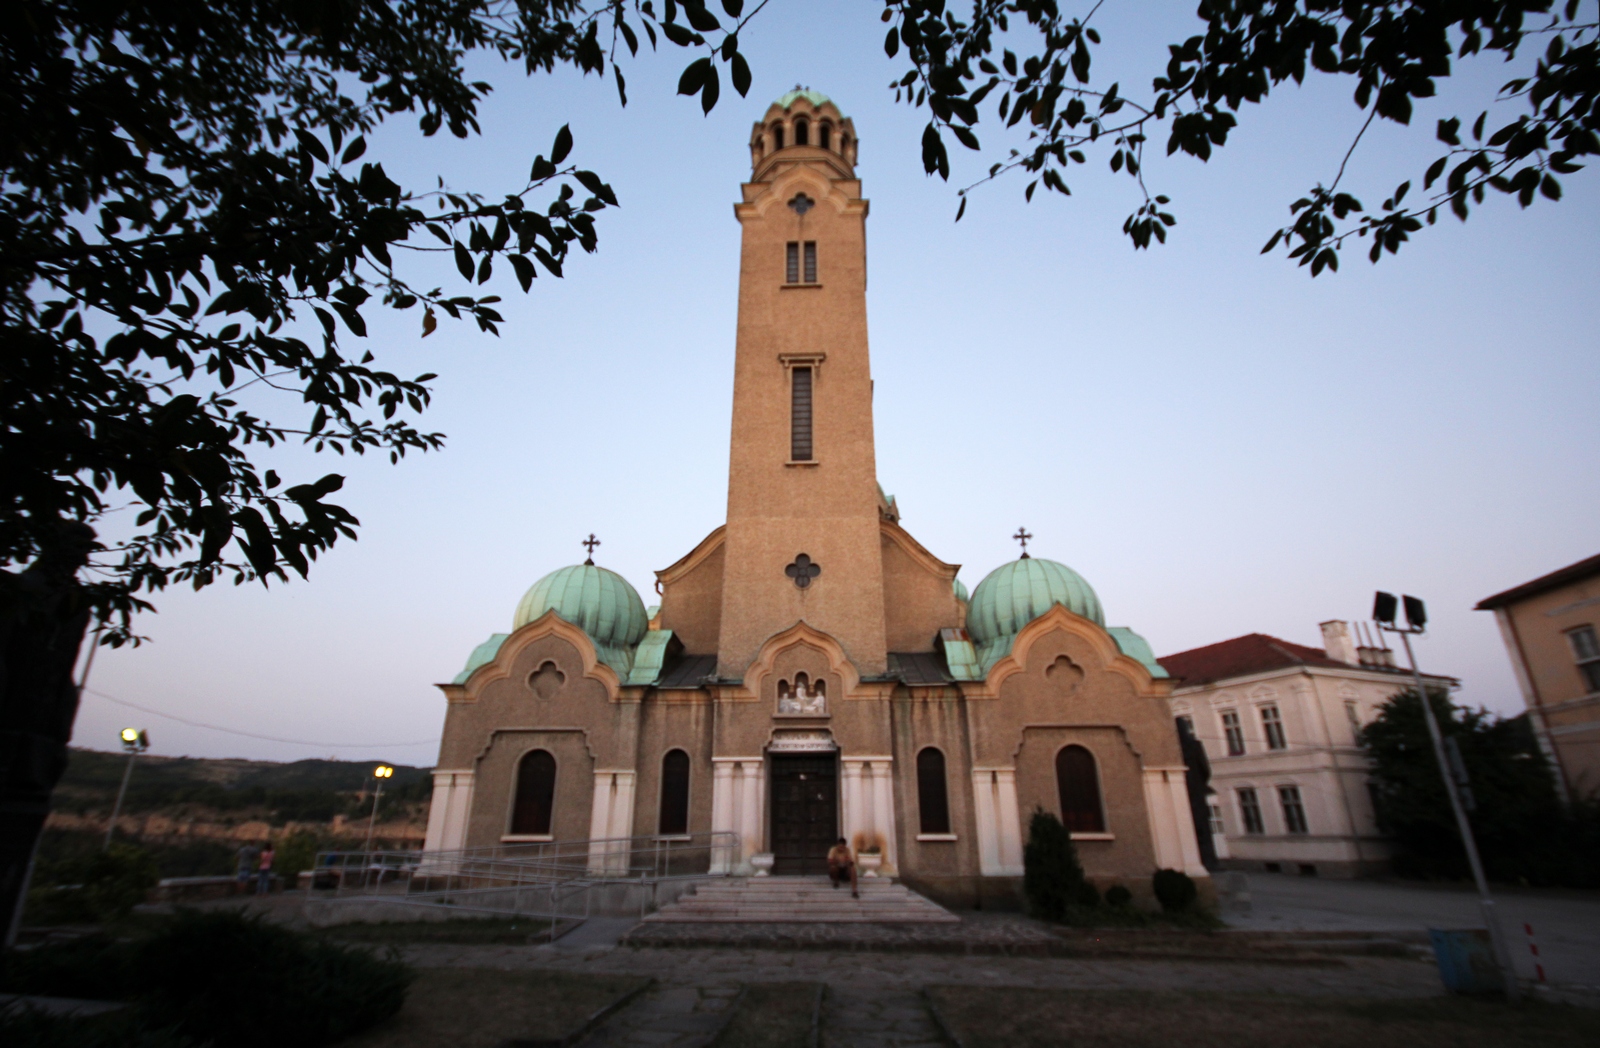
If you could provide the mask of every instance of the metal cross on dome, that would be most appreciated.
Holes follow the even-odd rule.
[[[593,555],[594,549],[600,545],[601,541],[591,532],[588,538],[582,541],[581,545],[585,546],[588,554],[585,565],[589,566],[593,566]]]
[[[796,586],[802,589],[806,588],[810,585],[812,580],[821,574],[820,566],[812,562],[808,555],[804,553],[800,553],[795,560],[785,568],[785,574],[795,581]]]
[[[1011,537],[1020,543],[1022,548],[1021,559],[1028,559],[1029,555],[1026,550],[1027,542],[1035,536],[1027,532],[1024,527],[1019,527],[1018,532]]]

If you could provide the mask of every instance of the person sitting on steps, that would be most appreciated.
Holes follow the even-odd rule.
[[[833,887],[837,889],[845,878],[849,879],[853,897],[859,898],[856,868],[856,864],[845,838],[841,837],[829,852],[827,858],[829,874]]]

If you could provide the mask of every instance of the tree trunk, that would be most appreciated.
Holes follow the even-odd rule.
[[[84,524],[63,523],[51,547],[43,550],[32,566],[20,574],[0,573],[0,919],[9,942],[13,923],[21,919],[21,895],[31,859],[49,811],[51,795],[67,764],[67,748],[80,697],[73,674],[91,614],[77,577],[94,544],[94,532]]]

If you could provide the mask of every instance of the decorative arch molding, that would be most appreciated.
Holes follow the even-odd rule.
[[[511,668],[522,651],[534,642],[553,636],[569,643],[578,651],[582,664],[582,677],[597,681],[605,687],[607,698],[615,702],[619,697],[621,683],[614,670],[599,660],[593,643],[582,629],[562,618],[552,609],[510,635],[501,645],[494,658],[476,670],[463,685],[455,686],[462,689],[462,698],[474,700],[491,684],[511,677]]]
[[[1011,762],[1014,767],[1028,740],[1028,732],[1057,731],[1063,730],[1074,731],[1102,731],[1110,733],[1119,740],[1143,769],[1145,761],[1142,754],[1136,747],[1125,726],[1120,724],[1076,723],[1030,723],[1022,726],[1017,736],[1018,740],[1016,747],[1011,753]]]
[[[655,573],[658,581],[662,586],[672,585],[686,576],[724,545],[726,534],[726,525],[720,525],[706,536],[701,542],[688,553],[670,566]]]
[[[838,675],[842,684],[842,699],[859,690],[860,676],[837,640],[830,635],[817,630],[801,620],[790,627],[768,638],[759,649],[755,658],[745,672],[743,689],[751,699],[760,696],[767,680],[773,673],[777,659],[781,653],[796,647],[809,647],[817,651],[827,659],[830,670]]]
[[[1068,610],[1062,604],[1056,604],[1032,621],[1019,632],[1010,652],[995,663],[984,683],[981,693],[973,697],[998,698],[1001,686],[1012,675],[1024,672],[1033,646],[1043,638],[1059,630],[1085,640],[1107,669],[1127,679],[1139,696],[1164,699],[1170,692],[1169,682],[1158,682],[1139,661],[1123,653],[1109,633],[1093,622]]]
[[[829,178],[824,172],[803,164],[795,164],[776,176],[772,181],[761,186],[754,199],[734,205],[736,216],[742,221],[750,217],[771,218],[768,212],[785,207],[797,192],[804,192],[820,205],[826,203],[841,214],[859,211],[864,214],[869,210],[869,201],[848,195],[838,184],[838,180]]]
[[[559,727],[525,726],[523,727],[503,727],[492,729],[488,734],[487,741],[473,758],[472,763],[475,769],[482,763],[501,736],[575,734],[580,736],[586,755],[592,760],[598,762],[599,758],[591,743],[589,729],[580,727]],[[530,741],[528,747],[516,756],[518,760],[527,752],[533,749],[541,748],[538,743]]]
[[[940,560],[924,547],[905,530],[896,523],[880,517],[880,532],[910,557],[915,562],[931,574],[942,577],[953,583],[962,565],[946,563]]]

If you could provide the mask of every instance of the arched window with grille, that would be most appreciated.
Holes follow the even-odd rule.
[[[1105,822],[1095,759],[1088,749],[1077,745],[1069,745],[1059,751],[1056,758],[1056,772],[1063,825],[1071,832],[1084,833],[1105,833]]]
[[[945,759],[943,754],[938,748],[928,747],[920,751],[917,756],[918,805],[920,822],[920,834],[950,834],[950,824]]]
[[[689,817],[690,757],[682,749],[672,749],[663,758],[658,831],[661,835],[683,835],[688,833]]]
[[[548,751],[537,749],[526,754],[519,762],[511,829],[512,835],[546,836],[551,834],[553,810],[553,797],[556,779],[556,760]]]

